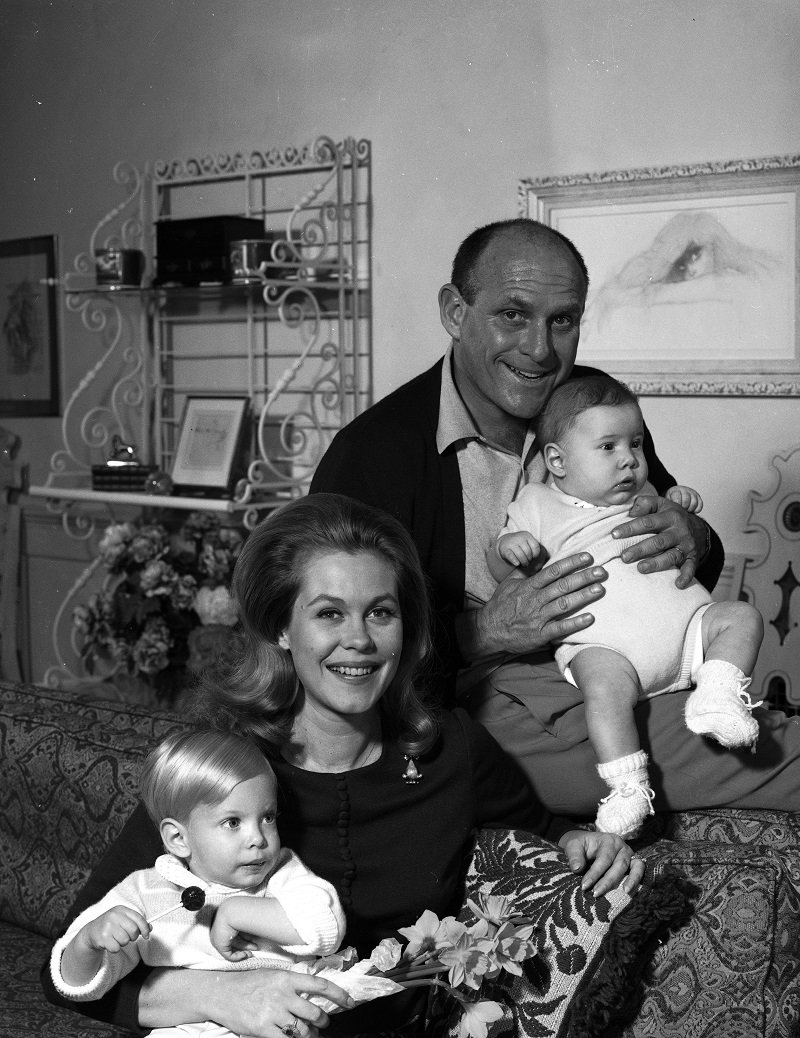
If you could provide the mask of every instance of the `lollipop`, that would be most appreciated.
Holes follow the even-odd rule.
[[[180,899],[180,904],[167,909],[149,918],[147,922],[151,924],[166,915],[180,907],[192,912],[197,912],[202,908],[205,902],[205,893],[200,887],[194,886],[190,886],[183,889]]]

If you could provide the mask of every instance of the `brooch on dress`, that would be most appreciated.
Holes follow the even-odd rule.
[[[406,768],[402,775],[403,780],[408,784],[418,784],[423,777],[416,765],[417,755],[413,755],[403,754],[407,764]]]

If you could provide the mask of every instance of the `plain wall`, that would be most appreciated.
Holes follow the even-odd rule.
[[[63,269],[83,250],[97,221],[123,198],[111,170],[120,159],[135,163],[308,143],[320,134],[370,138],[373,150],[374,240],[374,389],[376,399],[431,363],[446,347],[435,300],[459,241],[477,224],[518,214],[517,183],[524,177],[788,154],[800,151],[800,4],[793,0],[466,0],[45,0],[0,0],[0,27],[4,57],[0,67],[0,239],[58,234]],[[800,442],[800,398],[648,397],[642,402],[660,454],[679,481],[698,487],[706,501],[705,517],[718,529],[729,551],[746,551],[747,491],[770,488],[769,460]],[[34,483],[46,480],[50,455],[59,445],[58,419],[0,419],[0,423],[20,434]],[[64,323],[62,384],[65,403],[97,353],[97,346],[73,319]]]

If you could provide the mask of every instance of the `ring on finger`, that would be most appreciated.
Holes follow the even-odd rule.
[[[293,1016],[291,1022],[281,1028],[283,1034],[287,1036],[287,1038],[297,1038],[298,1033],[297,1026],[298,1021],[297,1017]]]
[[[676,565],[681,566],[686,560],[686,556],[682,549],[676,546],[674,550],[676,554]]]

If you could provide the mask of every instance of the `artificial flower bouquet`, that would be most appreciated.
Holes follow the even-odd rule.
[[[430,910],[424,911],[415,924],[397,931],[408,941],[404,947],[394,938],[384,939],[372,952],[369,959],[356,961],[355,950],[351,948],[318,961],[313,970],[347,991],[357,1004],[423,985],[435,987],[455,1001],[458,1009],[458,1033],[461,1038],[487,1038],[490,1025],[502,1018],[505,1009],[501,1003],[481,996],[484,983],[493,981],[504,971],[518,976],[522,974],[522,963],[538,954],[539,946],[534,925],[529,919],[514,914],[508,897],[480,894],[478,903],[470,900],[469,905],[476,917],[476,923],[467,925],[450,916],[440,919]],[[329,1013],[337,1010],[333,1003],[314,997]]]
[[[201,625],[223,625],[231,628],[237,620],[235,607],[227,587],[244,537],[237,529],[223,527],[214,513],[191,512],[175,533],[171,533],[163,523],[128,522],[109,525],[98,546],[98,558],[107,573],[102,589],[73,611],[76,645],[88,674],[108,677],[118,674],[141,678],[163,695],[176,692],[189,655],[188,640],[191,631]]]

